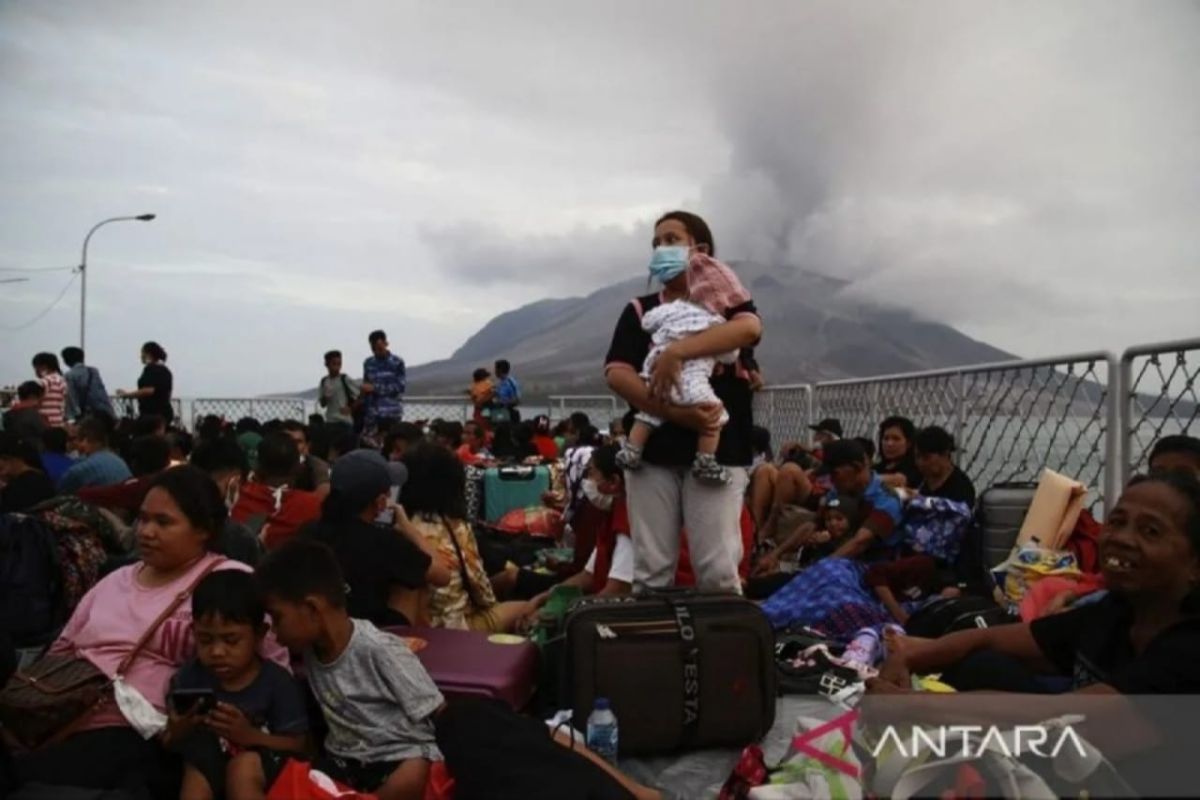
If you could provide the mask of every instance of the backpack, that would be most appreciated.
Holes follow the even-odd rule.
[[[906,634],[928,638],[937,638],[951,632],[973,628],[986,628],[1020,621],[1019,617],[1013,615],[989,598],[967,595],[962,597],[946,598],[938,597],[920,608],[911,615],[905,626]]]
[[[118,534],[107,517],[96,508],[72,496],[59,496],[41,503],[28,513],[38,519],[52,532],[61,572],[63,617],[68,617],[82,598],[102,576],[105,565],[111,556],[127,555]]]
[[[37,518],[23,514],[0,514],[0,630],[9,635],[17,646],[37,643],[56,628],[62,620],[62,585],[58,555],[52,531]]]

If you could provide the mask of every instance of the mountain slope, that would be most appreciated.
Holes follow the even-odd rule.
[[[805,271],[746,263],[733,264],[754,296],[764,323],[764,337],[756,353],[769,383],[805,382],[921,370],[1011,359],[1012,355],[968,337],[947,325],[921,320],[904,311],[884,308],[847,297],[847,282]],[[614,325],[628,299],[647,292],[646,280],[637,278],[609,286],[584,297],[542,300],[497,316],[463,344],[450,358],[409,368],[410,391],[419,395],[463,390],[476,366],[489,367],[496,358],[509,358],[527,396],[555,393],[587,393],[604,390],[602,366]]]

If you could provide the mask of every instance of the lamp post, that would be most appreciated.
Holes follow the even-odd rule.
[[[81,262],[79,269],[81,276],[80,338],[80,348],[86,350],[85,345],[87,270],[87,260],[88,244],[93,234],[101,227],[112,222],[127,221],[140,221],[147,222],[155,219],[156,215],[152,213],[147,213],[135,216],[122,216],[106,219],[93,226],[83,241]]]

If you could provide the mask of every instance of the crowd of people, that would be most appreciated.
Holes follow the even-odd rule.
[[[753,299],[717,256],[712,230],[695,214],[674,211],[656,222],[650,271],[662,289],[631,300],[616,323],[604,368],[608,384],[631,408],[602,432],[581,412],[554,424],[545,416],[521,419],[521,390],[506,360],[471,376],[471,421],[404,420],[405,367],[382,330],[371,333],[361,381],[343,375],[341,352],[328,351],[317,397],[324,413],[302,421],[203,418],[189,434],[171,416],[172,378],[161,346],[147,342],[136,397],[139,415],[118,420],[99,373],[76,347],[63,350],[64,376],[53,353],[33,358],[37,380],[22,384],[0,435],[0,511],[32,513],[65,494],[101,512],[127,547],[107,546],[96,579],[50,637],[49,655],[82,658],[116,682],[110,696],[60,739],[31,753],[8,753],[16,781],[133,790],[186,798],[261,797],[291,755],[312,751],[315,724],[328,729],[316,763],[332,777],[382,798],[418,797],[440,752],[437,725],[445,700],[403,640],[385,631],[396,626],[423,626],[502,633],[527,633],[559,586],[605,597],[683,585],[756,597],[775,626],[813,625],[843,640],[864,626],[905,622],[921,597],[952,596],[960,589],[945,555],[914,547],[903,521],[914,507],[970,516],[979,493],[956,461],[952,434],[896,415],[881,421],[874,439],[848,436],[837,418],[816,423],[811,446],[787,442],[774,454],[769,431],[753,425],[752,397],[762,380],[752,351],[764,332]],[[1075,691],[1191,693],[1200,689],[1196,587],[1200,579],[1200,440],[1180,435],[1156,443],[1146,477],[1131,483],[1104,521],[1099,562],[1103,599],[1032,621],[925,641],[895,636],[870,685],[874,692],[909,692],[909,672],[939,671],[960,688],[1027,690],[1040,672],[1068,676]],[[489,524],[472,505],[473,488],[491,466],[545,466],[551,477],[541,500],[569,554],[537,570],[486,547]],[[291,671],[297,664],[321,713],[314,718]],[[15,650],[39,641],[3,641],[6,680]],[[633,796],[655,794],[604,767]]]

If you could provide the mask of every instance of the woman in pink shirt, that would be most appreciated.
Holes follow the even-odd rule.
[[[250,569],[213,551],[227,514],[223,499],[211,477],[193,466],[180,466],[161,473],[153,482],[142,505],[137,526],[137,543],[141,561],[107,575],[84,596],[50,651],[57,653],[76,652],[110,677],[143,634],[180,594],[188,592],[209,569]],[[112,698],[95,710],[79,729],[62,742],[16,759],[19,780],[100,789],[140,789],[170,773],[164,766],[157,734],[147,739],[133,727]],[[124,682],[159,712],[165,713],[167,689],[174,672],[194,654],[190,603],[185,601],[162,623],[124,674]],[[268,635],[262,655],[287,667],[287,653]]]

